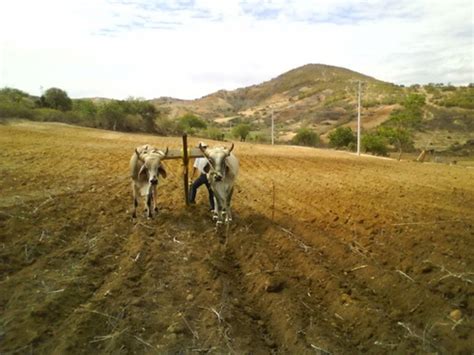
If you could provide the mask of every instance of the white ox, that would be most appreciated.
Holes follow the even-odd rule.
[[[130,160],[130,170],[132,182],[133,196],[133,210],[132,217],[136,219],[136,209],[138,205],[138,197],[140,196],[144,197],[147,215],[150,219],[153,215],[152,210],[157,212],[156,201],[156,190],[157,188],[159,175],[166,179],[167,172],[161,162],[161,160],[168,154],[168,148],[163,152],[149,145],[145,145],[136,148]]]
[[[235,155],[231,153],[234,147],[234,143],[230,148],[221,147],[209,148],[203,148],[200,144],[199,147],[209,164],[204,169],[207,174],[208,180],[214,195],[215,205],[215,209],[214,213],[217,220],[217,225],[224,223],[222,222],[228,223],[232,220],[231,207],[231,202],[235,180],[238,174],[239,168],[239,162]]]

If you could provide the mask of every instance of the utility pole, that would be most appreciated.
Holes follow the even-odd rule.
[[[271,116],[271,144],[274,145],[274,112],[272,107]]]
[[[360,111],[361,109],[361,82],[359,79],[358,84],[358,103],[357,128],[357,155],[360,156],[360,149],[361,123]]]

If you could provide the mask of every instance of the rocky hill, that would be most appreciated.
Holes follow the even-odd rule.
[[[279,141],[287,141],[293,137],[297,129],[304,126],[316,130],[324,139],[331,130],[344,125],[354,128],[357,115],[357,91],[358,81],[362,82],[362,110],[363,128],[367,130],[377,127],[389,118],[392,111],[398,108],[406,95],[410,93],[418,93],[426,96],[427,104],[424,111],[425,124],[417,135],[417,146],[430,145],[446,147],[455,142],[462,143],[472,136],[473,128],[470,123],[474,119],[473,108],[468,108],[474,88],[470,87],[458,88],[441,84],[405,87],[381,81],[366,75],[343,68],[319,64],[309,64],[290,71],[263,83],[231,91],[221,90],[196,100],[182,100],[171,98],[160,98],[151,101],[159,108],[166,111],[171,119],[188,112],[196,114],[214,123],[224,129],[243,121],[251,123],[256,131],[268,133],[272,112],[274,116]],[[460,93],[466,96],[461,107],[456,107],[456,103],[449,105],[449,99]]]

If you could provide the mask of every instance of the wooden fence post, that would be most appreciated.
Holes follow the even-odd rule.
[[[188,193],[189,195],[188,178],[188,167],[189,161],[188,152],[187,139],[187,135],[183,134],[182,138],[183,142],[183,172],[184,186],[184,190],[185,202],[186,206],[189,206],[189,198]]]

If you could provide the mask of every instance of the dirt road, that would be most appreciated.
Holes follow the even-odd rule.
[[[141,214],[135,223],[130,219],[131,191],[128,175],[128,161],[134,147],[146,143],[178,149],[181,139],[117,133],[55,124],[19,122],[0,126],[0,353],[257,353],[338,353],[448,353],[471,354],[474,350],[474,168],[357,157],[347,153],[292,147],[275,147],[238,143],[234,151],[242,163],[234,200],[234,221],[225,246],[221,235],[216,235],[207,210],[205,191],[199,191],[197,207],[184,208],[180,163],[167,160],[168,178],[158,185],[159,216],[149,221]]]

